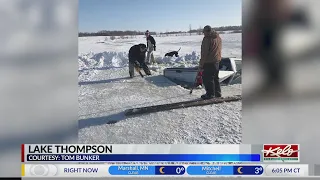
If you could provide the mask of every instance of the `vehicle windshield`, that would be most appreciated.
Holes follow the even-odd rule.
[[[222,58],[219,64],[219,70],[228,71],[232,71],[232,66],[229,58]]]

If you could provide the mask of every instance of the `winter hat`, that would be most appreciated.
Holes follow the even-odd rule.
[[[144,51],[148,50],[147,49],[147,46],[145,44],[141,43],[140,45],[139,43],[139,47]]]
[[[203,32],[211,32],[212,30],[211,26],[207,25],[203,28]]]
[[[142,43],[138,45],[142,48],[146,48],[147,46],[144,44]]]

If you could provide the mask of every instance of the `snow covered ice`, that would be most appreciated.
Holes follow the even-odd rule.
[[[166,111],[130,117],[124,117],[125,109],[190,100],[198,98],[205,93],[204,89],[197,89],[190,95],[188,90],[163,77],[163,69],[170,67],[192,67],[198,65],[200,54],[202,35],[193,35],[191,36],[176,36],[160,37],[154,36],[157,42],[157,49],[154,53],[157,64],[149,66],[153,76],[142,78],[135,72],[135,78],[130,79],[128,72],[128,50],[133,44],[145,43],[144,35],[132,38],[111,40],[105,37],[79,37],[79,74],[78,78],[79,82],[79,143],[112,143],[116,144],[121,143],[125,144],[130,143],[140,144],[157,143],[167,144],[171,143],[204,144],[241,143],[241,101]],[[221,34],[223,44],[222,57],[241,57],[241,34]],[[241,94],[241,83],[230,86],[222,86],[223,96],[228,96]],[[181,46],[180,57],[163,57],[165,53],[174,50],[178,50]]]

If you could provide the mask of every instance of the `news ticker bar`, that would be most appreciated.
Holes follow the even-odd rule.
[[[95,162],[100,161],[107,162],[111,161],[115,162],[132,161],[167,161],[165,162],[172,161],[176,161],[180,162],[184,161],[191,162],[200,161],[229,162],[260,162],[260,154],[101,154],[43,154],[27,154],[26,157],[26,162],[30,162],[35,161],[40,162],[49,161],[62,162],[60,161],[77,162]]]
[[[251,145],[240,144],[231,144],[225,145],[221,144],[217,145],[207,144],[202,145],[176,144],[21,144],[21,153],[24,154],[257,154],[255,153],[251,153]],[[259,152],[256,153],[261,153],[262,145],[260,145],[261,147]]]
[[[240,144],[234,145],[227,144],[223,145],[221,144],[217,145],[207,144],[201,145],[173,144],[21,144],[21,162],[36,161],[47,161],[51,162],[60,161],[78,162],[89,161],[157,161],[198,161],[243,162],[267,162],[274,163],[279,162],[284,163],[292,162],[296,163],[300,162],[300,144],[266,144],[256,145]]]
[[[21,175],[23,177],[101,177],[124,176],[196,176],[269,176],[273,176],[277,177],[284,176],[309,176],[309,167],[305,164],[271,164],[249,165],[229,165],[215,166],[193,165],[167,165],[163,166],[155,165],[157,166],[143,165],[117,165],[95,164],[22,164]]]

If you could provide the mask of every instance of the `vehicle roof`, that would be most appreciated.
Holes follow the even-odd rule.
[[[222,59],[228,59],[241,61],[243,60],[241,58],[231,57],[222,57]]]

